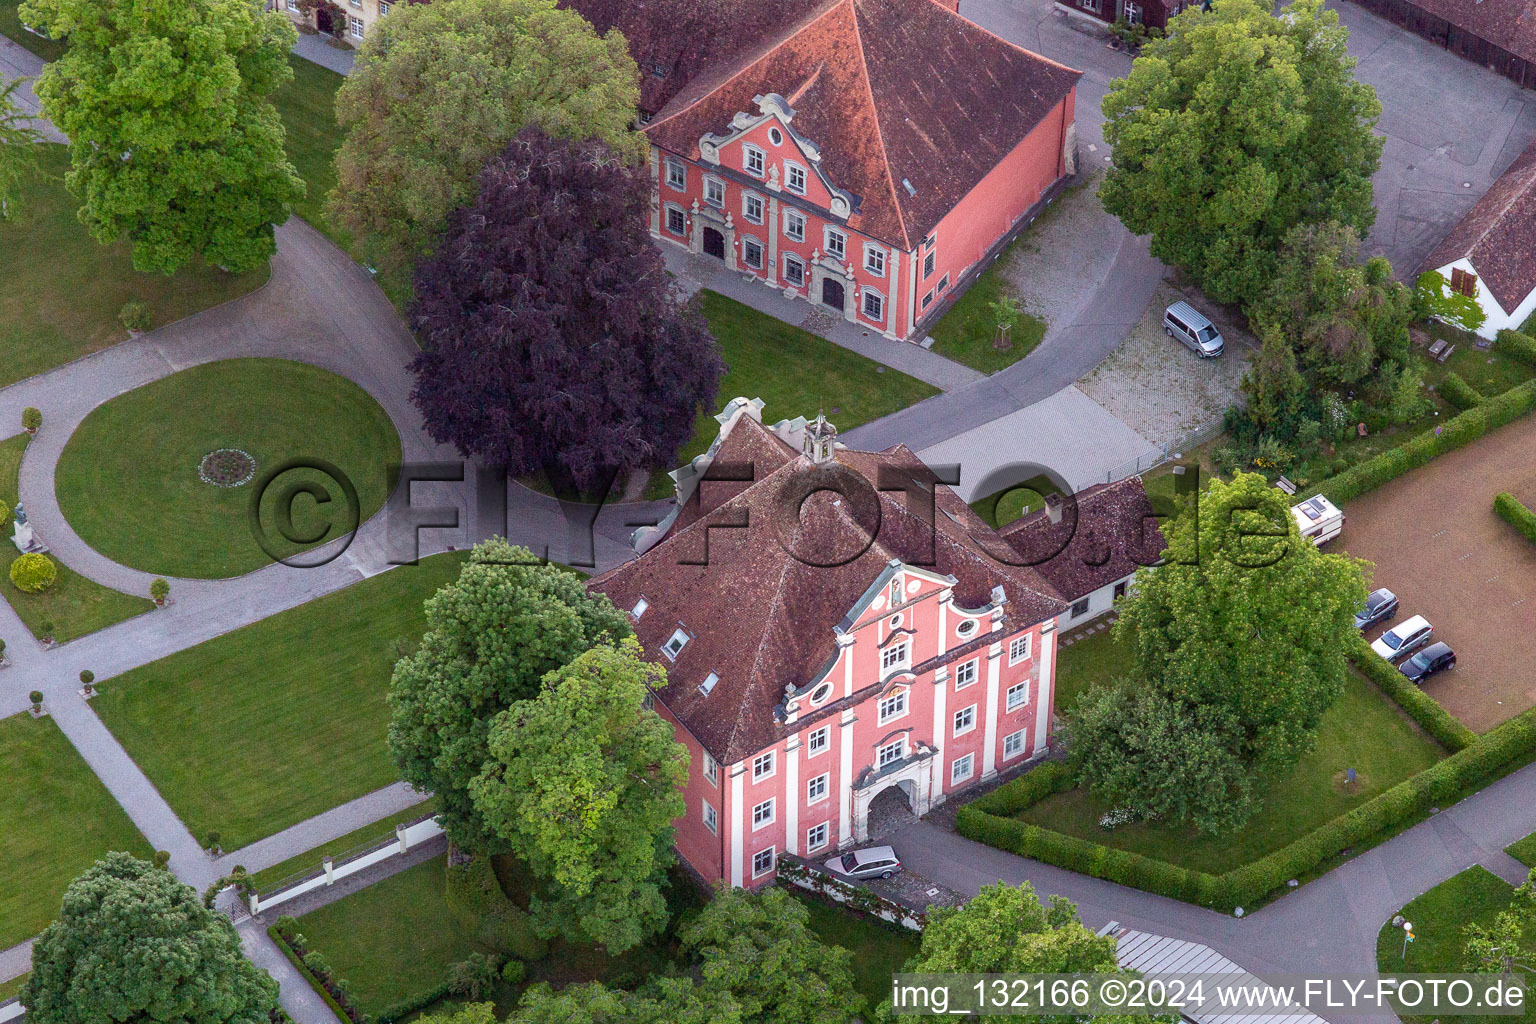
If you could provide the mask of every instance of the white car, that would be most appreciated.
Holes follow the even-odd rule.
[[[1430,638],[1433,628],[1426,618],[1420,615],[1415,615],[1391,627],[1371,644],[1371,649],[1377,654],[1390,662],[1395,662],[1425,644]]]
[[[888,878],[901,870],[901,865],[893,849],[889,846],[879,846],[855,851],[827,860],[824,866],[832,872],[851,879]]]

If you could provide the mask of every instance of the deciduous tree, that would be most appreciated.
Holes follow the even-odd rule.
[[[269,1013],[277,1007],[278,983],[245,959],[238,937],[227,916],[203,906],[195,891],[164,870],[124,853],[111,853],[71,883],[64,895],[59,918],[40,936],[33,950],[33,971],[21,994],[29,1020],[38,1024],[88,1024],[112,1021],[176,1024],[269,1024]]]
[[[411,367],[418,376],[413,398],[434,438],[517,475],[543,470],[562,492],[607,483],[615,472],[667,466],[691,432],[700,404],[712,401],[723,367],[700,315],[676,302],[662,259],[646,232],[652,191],[644,174],[625,166],[600,143],[572,143],[530,128],[485,168],[475,204],[453,215],[439,251],[419,267],[411,319],[424,348]]]
[[[1103,103],[1105,138],[1113,148],[1114,162],[1099,192],[1106,208],[1137,234],[1152,234],[1152,254],[1191,273],[1208,296],[1217,301],[1249,303],[1261,297],[1270,281],[1281,240],[1297,224],[1334,220],[1364,234],[1374,221],[1371,178],[1378,165],[1383,142],[1371,132],[1381,110],[1373,89],[1355,80],[1337,13],[1323,9],[1322,0],[1292,0],[1277,17],[1262,0],[1223,0],[1210,10],[1181,14],[1167,38],[1148,41],[1127,78],[1114,81]]]
[[[70,139],[71,165],[65,183],[83,205],[79,215],[100,243],[129,239],[136,270],[171,273],[197,256],[236,272],[259,266],[275,252],[273,225],[284,221],[305,187],[285,155],[285,129],[268,97],[292,75],[287,59],[296,31],[283,15],[244,0],[181,0],[175,3],[146,3],[141,0],[27,0],[20,9],[24,20],[70,42],[65,54],[45,68],[35,86],[45,115]]]
[[[556,992],[546,984],[533,985],[524,994],[519,1007],[508,1019],[507,1024],[743,1024],[739,1010],[729,997],[703,991],[689,978],[655,977],[637,992],[615,990],[598,983],[570,985]]]
[[[335,158],[339,182],[330,197],[329,214],[359,237],[364,254],[390,275],[406,275],[418,256],[432,247],[450,212],[473,200],[480,169],[528,124],[564,138],[600,138],[630,160],[642,157],[646,144],[633,127],[638,103],[638,70],[623,38],[616,30],[600,38],[577,12],[556,7],[554,0],[456,0],[452,3],[399,5],[370,31],[337,98],[337,115],[347,135]]]
[[[602,644],[547,674],[537,696],[515,703],[491,724],[486,767],[470,784],[470,794],[487,827],[524,861],[544,885],[530,899],[530,910],[544,934],[600,943],[616,955],[666,926],[665,870],[673,861],[671,822],[687,809],[678,787],[687,780],[687,749],[675,741],[672,726],[645,705],[650,692],[666,682],[662,667],[642,660],[639,644],[630,637],[616,646]]]
[[[543,676],[573,659],[604,637],[617,639],[631,634],[628,622],[603,595],[590,595],[573,572],[539,562],[526,550],[496,539],[477,545],[457,579],[426,601],[427,630],[417,650],[396,663],[388,698],[392,716],[388,739],[390,751],[406,782],[438,796],[441,820],[455,844],[483,853],[494,853],[506,846],[486,825],[469,795],[470,781],[482,771],[490,754],[487,741],[492,719],[514,703],[537,695]]]
[[[15,102],[14,96],[24,80],[17,79],[0,86],[0,221],[8,220],[13,214],[23,180],[37,170],[34,146],[42,141],[42,136],[31,124],[30,119]]]

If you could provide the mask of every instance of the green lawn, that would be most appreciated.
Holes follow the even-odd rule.
[[[128,244],[99,245],[75,216],[79,204],[65,189],[62,177],[68,166],[67,150],[62,146],[46,144],[37,148],[44,176],[27,179],[14,217],[0,224],[0,277],[5,283],[0,302],[0,388],[125,340],[129,336],[118,319],[123,304],[132,298],[145,302],[151,311],[153,326],[160,326],[251,291],[265,282],[269,273],[265,267],[236,276],[197,263],[173,275],[138,273],[132,269]]]
[[[3,1002],[18,994],[30,976],[30,972],[8,981],[0,982],[0,1002]]]
[[[1531,835],[1527,836],[1508,847],[1506,852],[1529,867],[1536,867],[1536,832]]]
[[[1443,973],[1464,971],[1464,928],[1472,923],[1488,924],[1511,903],[1513,887],[1480,866],[1474,866],[1433,888],[1404,906],[1399,913],[1414,926],[1415,940],[1407,945],[1404,958],[1404,931],[1389,920],[1382,925],[1377,940],[1378,970],[1382,973]],[[1458,1024],[1511,1024],[1536,1019],[1529,1003],[1523,1016],[1452,1016]],[[1527,933],[1525,948],[1536,956],[1536,934]],[[1410,1021],[1426,1019],[1406,1017]]]
[[[332,229],[322,214],[327,195],[336,185],[334,154],[343,137],[335,117],[335,94],[344,77],[303,58],[290,55],[289,60],[295,76],[272,96],[272,100],[287,130],[286,153],[307,186],[307,196],[294,206],[294,212],[324,233],[345,250],[350,239],[345,232]]]
[[[387,686],[399,643],[413,644],[426,626],[421,602],[456,576],[465,552],[425,558],[418,566],[403,566],[102,683],[93,708],[197,837],[216,829],[230,851],[397,780],[385,743],[388,720]]]
[[[867,1010],[871,1011],[890,995],[892,976],[903,969],[908,959],[918,952],[920,937],[918,933],[894,926],[887,926],[876,920],[837,909],[810,895],[791,890],[810,912],[810,926],[825,943],[841,946],[853,953],[852,968],[856,987],[867,1002]]]
[[[53,622],[53,637],[60,642],[80,636],[154,608],[149,598],[131,596],[100,585],[72,571],[57,561],[58,578],[54,585],[41,594],[26,593],[15,587],[9,579],[9,567],[21,554],[12,546],[0,547],[0,593],[31,631],[40,638],[44,635],[43,623]],[[30,437],[23,433],[0,442],[0,499],[13,509],[18,499],[18,477],[21,460]],[[7,539],[11,531],[8,526],[0,529]]]
[[[390,467],[401,460],[400,440],[388,416],[366,391],[342,377],[306,364],[274,359],[236,359],[196,366],[119,396],[91,411],[66,445],[55,475],[60,508],[80,537],[106,557],[163,576],[222,578],[248,573],[273,561],[253,534],[248,509],[264,475],[297,459],[321,459],[336,465],[355,485],[364,520],[385,502]],[[265,494],[262,509],[265,531],[285,557],[310,545],[282,542],[281,536],[334,538],[355,527],[338,483],[314,471],[285,471]],[[218,487],[199,479],[199,463],[207,453],[224,447],[244,450],[256,459],[256,479],[240,487]],[[276,520],[287,498],[292,498],[292,526],[285,530]],[[327,497],[293,493],[302,482],[317,483]],[[124,444],[122,438],[152,438],[154,444]]]
[[[1475,347],[1478,338],[1444,324],[1432,322],[1416,325],[1431,337],[1443,338],[1455,344],[1457,349],[1443,365],[1424,356],[1425,378],[1427,384],[1438,384],[1450,372],[1454,371],[1485,397],[1496,395],[1531,378],[1533,370],[1528,366],[1497,352],[1480,350]]]
[[[417,821],[434,810],[435,801],[430,799],[395,815],[370,824],[328,843],[323,844],[271,867],[252,874],[249,879],[258,890],[274,884],[292,875],[320,868],[322,859],[327,856],[337,857],[374,841],[393,834],[396,824]]]
[[[1106,831],[1096,823],[1107,808],[1080,789],[1050,796],[1019,814],[1023,820],[1058,831],[1194,869],[1217,873],[1251,862],[1299,838],[1320,825],[1437,762],[1444,752],[1395,706],[1366,681],[1351,672],[1341,699],[1326,713],[1318,731],[1315,748],[1286,775],[1260,784],[1264,802],[1251,821],[1234,835],[1204,837],[1185,825],[1133,824]],[[1105,641],[1102,634],[1082,644],[1094,658],[1093,672],[1105,673],[1115,654],[1093,647]],[[1066,673],[1080,645],[1076,644],[1063,654],[1061,672]],[[1355,768],[1358,780],[1352,787],[1344,781],[1347,769]],[[1081,680],[1072,683],[1075,696]]]
[[[1059,492],[1059,488],[1042,473],[1013,486],[970,502],[970,506],[982,519],[995,528],[1002,527],[1027,514],[1044,508],[1044,496]]]
[[[62,893],[70,881],[109,851],[124,850],[148,858],[153,850],[49,717],[35,720],[25,713],[0,721],[0,809],[0,949],[8,948],[41,932],[56,915]]]
[[[999,268],[1007,262],[1013,251],[1012,246],[992,266],[978,276],[966,292],[932,327],[928,333],[935,339],[932,351],[988,374],[998,371],[1023,358],[1041,342],[1047,328],[1045,320],[1023,312],[1009,334],[1011,347],[1001,350],[995,348],[996,324],[987,306],[1003,297],[1005,290]]]
[[[1055,707],[1058,713],[1068,714],[1084,692],[1093,686],[1108,682],[1118,676],[1130,676],[1132,669],[1132,652],[1130,646],[1115,641],[1107,630],[1091,635],[1079,634],[1070,646],[1059,644],[1056,676]]]

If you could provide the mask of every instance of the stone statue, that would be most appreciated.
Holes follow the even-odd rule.
[[[27,514],[22,503],[18,501],[14,511],[14,530],[11,540],[22,553],[42,552],[49,549],[34,536],[33,530],[29,523]]]

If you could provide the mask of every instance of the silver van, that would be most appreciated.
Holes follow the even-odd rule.
[[[1165,332],[1180,341],[1203,358],[1214,358],[1223,354],[1225,340],[1209,319],[1185,302],[1179,301],[1166,308],[1164,319]]]

